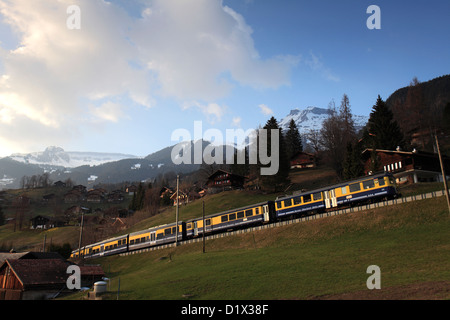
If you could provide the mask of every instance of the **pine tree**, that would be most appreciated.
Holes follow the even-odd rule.
[[[301,137],[299,131],[295,122],[292,118],[289,124],[289,128],[287,131],[285,136],[286,146],[287,155],[288,159],[290,159],[296,154],[299,152],[303,151],[303,147]]]
[[[364,174],[364,168],[361,159],[361,147],[357,140],[356,142],[352,143],[350,141],[347,145],[347,151],[345,159],[343,166],[343,175],[344,179],[352,179],[360,177]]]
[[[265,175],[261,176],[262,186],[267,189],[271,189],[274,191],[280,190],[283,186],[289,182],[288,175],[289,175],[290,163],[287,157],[286,151],[285,140],[282,131],[279,127],[276,119],[272,116],[267,122],[263,129],[267,129],[267,151],[269,156],[273,157],[271,147],[272,135],[270,131],[274,129],[279,131],[279,167],[278,172],[274,175]]]
[[[399,126],[393,117],[393,113],[386,105],[379,95],[378,96],[376,103],[373,107],[370,116],[367,127],[367,130],[364,135],[365,145],[368,148],[372,148],[388,150],[394,150],[398,147],[405,147],[404,138]]]

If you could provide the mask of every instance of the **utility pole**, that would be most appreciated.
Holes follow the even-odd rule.
[[[79,246],[79,258],[81,255],[81,251],[82,237],[83,229],[84,217],[84,213],[82,210],[81,223],[80,229]],[[84,257],[84,256],[85,255],[81,256]]]
[[[203,253],[205,253],[205,208],[204,199],[202,202],[202,208],[203,224]]]
[[[179,208],[179,175],[177,175],[177,188],[176,205],[176,236],[175,245],[178,246],[178,226]]]
[[[444,165],[441,154],[440,150],[439,145],[438,139],[436,133],[435,135],[436,145],[439,157],[441,169],[442,177],[443,177],[444,189],[445,189],[444,191],[446,196],[448,208],[450,214],[450,201],[449,192],[446,179],[446,175]]]
[[[46,234],[44,234],[44,237],[43,248],[42,252],[45,252],[46,242]]]

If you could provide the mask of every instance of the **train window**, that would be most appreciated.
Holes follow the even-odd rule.
[[[211,224],[211,219],[206,219],[205,222],[206,226],[212,225]]]
[[[186,225],[186,229],[192,229],[192,225],[193,224],[189,223]]]
[[[172,233],[175,234],[176,232],[176,227],[173,227],[172,229]]]
[[[370,179],[372,180],[363,181],[363,189],[369,189],[374,187],[374,180]]]
[[[223,215],[222,217],[221,215],[221,222],[227,222],[228,220],[228,216],[227,215]]]
[[[244,217],[244,211],[241,211],[237,213],[237,218],[239,219]]]
[[[353,183],[355,184],[350,184],[349,187],[350,192],[355,192],[360,190],[361,189],[360,187],[360,183]]]
[[[301,203],[301,196],[297,196],[299,197],[294,197],[293,200],[294,205],[302,204]]]
[[[312,201],[311,200],[311,194],[303,196],[303,201],[304,203]]]
[[[292,205],[292,200],[290,199],[286,200],[284,200],[283,203],[284,207],[288,207]]]
[[[322,197],[322,193],[320,192],[316,193],[313,194],[313,199],[316,200],[320,200]]]
[[[145,242],[145,237],[143,237],[139,240],[141,240],[141,242]]]
[[[245,212],[245,216],[248,217],[253,215],[253,213],[251,209],[250,210],[246,210]]]
[[[281,209],[281,201],[277,201],[279,202],[276,202],[276,205],[277,209]]]
[[[258,215],[259,213],[259,209],[257,206],[255,209],[255,214]],[[252,215],[252,210],[247,210],[250,211],[250,215]]]
[[[378,178],[378,182],[379,186],[381,186],[385,185],[385,181],[383,176],[382,178]]]
[[[130,240],[130,245],[133,245],[135,241],[134,240]]]
[[[164,232],[165,235],[169,235],[173,232],[171,232],[171,228],[167,228],[169,229],[165,229]]]
[[[231,214],[229,216],[229,220],[232,221],[230,220],[235,220],[236,218],[236,213]]]

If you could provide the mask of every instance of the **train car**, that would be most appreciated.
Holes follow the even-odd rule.
[[[348,205],[352,205],[365,202],[377,201],[383,198],[389,199],[395,197],[397,193],[395,182],[391,174],[387,173],[383,173],[377,175],[364,177],[354,180],[323,188],[299,194],[281,198],[275,201],[276,214],[276,218],[279,219],[294,215],[301,215],[319,212]]]
[[[203,218],[198,218],[190,220],[186,222],[186,234],[187,238],[192,238],[203,234],[203,230],[205,229],[205,234],[209,234],[213,233],[222,232],[229,230],[233,230],[272,221],[275,212],[273,200],[261,203],[230,210],[206,216],[204,220],[205,222],[205,228],[203,228]]]
[[[155,227],[140,231],[129,234],[129,246],[128,250],[135,250],[147,247],[160,245],[170,243],[174,243],[176,238],[176,223],[173,223]],[[185,223],[179,220],[178,225],[178,241],[184,240],[186,236]]]
[[[300,216],[317,212],[325,210],[325,204],[323,192],[320,190],[316,190],[291,196],[280,198],[275,201],[275,216],[277,220],[285,218],[289,216],[296,215]]]
[[[127,244],[128,240],[128,235],[124,235],[122,236],[116,237],[92,244],[88,245],[84,247],[79,250],[72,251],[71,258],[74,258],[82,256],[86,258],[97,257],[115,254],[128,251]]]

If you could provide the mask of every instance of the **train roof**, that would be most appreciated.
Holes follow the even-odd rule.
[[[256,204],[248,205],[243,207],[226,210],[221,212],[215,213],[205,216],[205,219],[214,217],[220,215],[229,213],[237,211],[240,211],[252,208],[261,206],[273,201],[264,201],[266,202],[261,202]],[[187,221],[185,222],[188,223],[196,220],[200,220],[204,218],[202,217],[196,217],[198,218],[194,218]]]
[[[348,185],[354,183],[367,180],[380,178],[381,177],[388,176],[392,176],[392,174],[391,173],[383,172],[385,173],[380,173],[368,176],[364,176],[359,178],[345,181],[332,185],[324,187],[317,189],[307,191],[296,194],[288,195],[277,198],[276,201],[282,200],[309,194],[312,194],[329,190]]]
[[[162,225],[152,227],[138,231],[136,231],[132,233],[129,234],[130,236],[139,234],[147,232],[154,230],[158,230],[164,228],[170,227],[171,226],[175,226],[176,224],[176,222],[171,222],[173,223],[170,223]],[[183,221],[178,221],[178,223],[179,225],[183,223]]]

